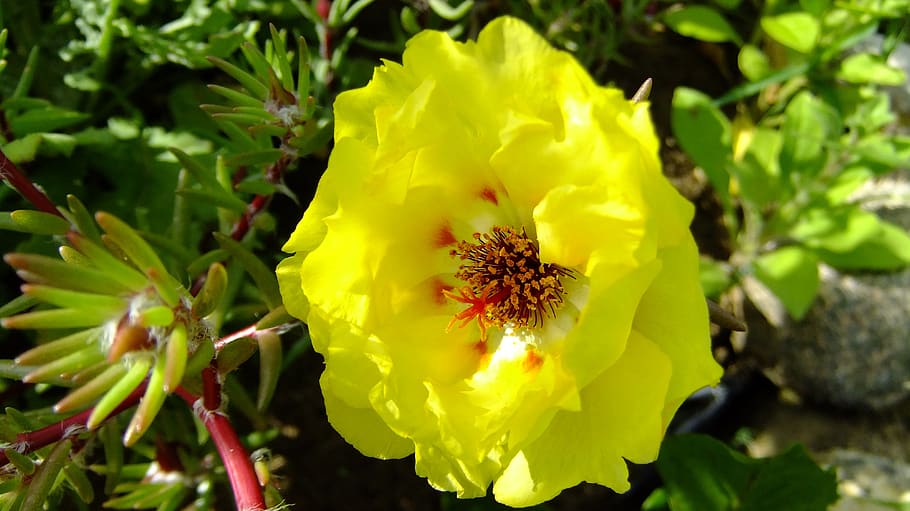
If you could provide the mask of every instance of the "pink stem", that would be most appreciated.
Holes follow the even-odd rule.
[[[188,403],[193,408],[208,430],[223,462],[233,490],[237,511],[244,511],[265,510],[266,506],[261,488],[252,463],[246,450],[236,433],[227,417],[217,410],[210,410],[195,406],[199,398],[181,387],[177,387],[176,393]]]
[[[11,160],[0,149],[0,179],[6,180],[9,184],[35,207],[39,210],[62,217],[62,215],[54,204],[43,191],[39,190]]]
[[[56,423],[34,431],[21,433],[17,435],[15,444],[23,447],[21,454],[28,454],[86,429],[86,423],[94,408],[90,408]],[[113,417],[138,403],[140,399],[145,393],[147,382],[143,382],[126,397],[111,413],[105,421]],[[0,466],[7,464],[10,459],[0,450]]]

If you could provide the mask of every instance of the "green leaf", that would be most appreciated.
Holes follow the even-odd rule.
[[[737,32],[717,10],[706,6],[694,5],[671,11],[666,14],[664,18],[665,23],[673,30],[682,35],[708,42],[725,42],[730,41],[742,45],[742,40]]]
[[[818,267],[818,260],[814,253],[801,247],[795,246],[786,246],[761,256],[756,259],[753,265],[755,277],[763,283],[771,291],[775,294],[793,318],[800,319],[808,310],[815,298],[819,284]]]
[[[802,9],[817,18],[828,12],[832,0],[799,0],[799,4]]]
[[[711,298],[716,298],[730,287],[731,281],[729,270],[723,265],[717,261],[706,257],[701,257],[699,261],[699,271],[700,279],[703,291],[706,297]]]
[[[279,149],[267,149],[261,150],[234,154],[229,157],[225,158],[225,164],[231,167],[235,167],[249,165],[262,165],[271,164],[277,161],[282,156],[283,151]]]
[[[672,105],[671,121],[674,134],[682,148],[688,153],[695,163],[703,169],[712,185],[721,197],[729,196],[729,177],[726,167],[732,155],[732,129],[729,121],[720,110],[713,105],[710,98],[697,90],[680,87],[675,90]]]
[[[278,282],[274,272],[263,263],[261,259],[242,244],[221,233],[213,234],[221,247],[231,253],[253,279],[269,309],[273,309],[282,304],[281,296],[278,287]]]
[[[260,100],[251,96],[246,93],[234,90],[223,86],[210,84],[208,88],[236,104],[236,105],[262,109],[264,108],[264,103]]]
[[[202,287],[193,299],[192,304],[192,315],[197,318],[202,318],[212,313],[220,303],[227,288],[228,275],[223,265],[217,262],[211,264]]]
[[[88,114],[62,108],[52,106],[41,109],[29,110],[20,115],[13,117],[9,122],[13,133],[18,137],[22,137],[28,134],[43,132],[50,132],[77,124],[89,118]]]
[[[69,458],[72,447],[72,440],[64,439],[55,445],[43,461],[28,485],[25,485],[25,496],[20,511],[37,511],[45,509],[44,505],[55,486],[58,476]]]
[[[133,363],[125,375],[110,388],[93,409],[86,423],[86,427],[90,429],[96,429],[113,412],[116,407],[128,397],[130,393],[140,385],[145,378],[151,366],[151,356],[137,356],[133,358]]]
[[[802,242],[807,247],[839,253],[846,253],[854,249],[862,243],[878,235],[881,230],[881,220],[874,214],[860,209],[852,205],[835,209],[831,208],[814,208],[803,213],[798,221],[792,228],[789,233],[791,237]]]
[[[910,265],[910,237],[904,229],[885,221],[879,220],[879,230],[876,235],[864,241],[847,253],[840,253],[823,250],[816,251],[821,259],[826,263],[840,270],[857,270],[890,271],[902,269]]]
[[[260,100],[264,101],[269,97],[268,88],[264,81],[232,64],[216,57],[209,57],[208,60],[214,65],[241,83],[247,91]]]
[[[277,386],[279,376],[281,372],[283,352],[281,337],[273,331],[259,332],[256,337],[260,359],[259,384],[257,395],[256,408],[260,411],[264,411],[270,402]]]
[[[671,508],[675,511],[728,511],[734,509],[741,511],[822,511],[837,500],[837,481],[833,470],[823,470],[809,457],[802,446],[794,446],[773,458],[753,459],[736,452],[714,439],[703,435],[684,435],[665,439],[657,463],[657,469],[664,481]]]
[[[742,46],[738,55],[738,66],[743,75],[751,81],[756,81],[770,74],[772,67],[767,55],[757,47],[751,44],[746,44]]]
[[[772,39],[785,46],[802,53],[808,53],[813,50],[816,44],[820,30],[820,24],[818,20],[808,13],[802,12],[794,12],[771,16],[765,16],[761,18],[760,23],[761,27]]]
[[[796,174],[811,176],[821,171],[827,162],[827,145],[831,139],[839,136],[842,129],[840,117],[835,110],[807,91],[802,91],[790,101],[784,114],[785,118],[782,128],[783,143],[779,159],[782,175],[789,176]]]
[[[15,359],[17,364],[24,365],[40,365],[48,363],[60,358],[72,352],[77,351],[98,339],[102,335],[103,329],[99,328],[83,330],[77,332],[39,345],[24,352]]]
[[[116,295],[125,292],[138,291],[123,285],[104,271],[97,269],[67,263],[61,260],[33,254],[8,254],[3,258],[7,263],[22,272],[21,276],[28,282],[37,283],[51,284],[55,287],[95,293]]]
[[[94,498],[94,492],[93,487],[84,470],[75,463],[71,463],[64,466],[63,471],[66,480],[80,498],[85,503],[90,503]]]
[[[43,133],[32,133],[22,137],[18,138],[4,145],[2,149],[5,155],[15,164],[21,164],[33,161],[37,155],[40,146],[43,140]]]
[[[465,0],[456,6],[450,6],[446,0],[428,0],[428,4],[433,12],[442,18],[451,21],[456,21],[466,16],[474,4],[473,0]],[[360,0],[358,3],[371,3],[371,1]],[[348,18],[347,12],[345,18]]]
[[[34,234],[39,235],[59,235],[64,234],[69,230],[70,226],[69,222],[60,216],[40,211],[30,210],[17,210],[12,212],[0,212],[0,229]]]
[[[780,178],[780,170],[778,159],[781,150],[782,140],[781,133],[776,130],[760,127],[752,129],[750,142],[741,160],[730,167],[736,177],[739,184],[739,193],[744,199],[759,209],[773,202],[782,202],[788,199],[790,190],[784,188]]]
[[[866,83],[895,86],[903,84],[906,80],[906,75],[902,70],[889,66],[881,56],[873,55],[866,52],[849,56],[842,62],[837,74],[837,78],[853,83],[862,84]]]

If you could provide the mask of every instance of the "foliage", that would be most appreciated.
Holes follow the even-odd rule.
[[[733,253],[729,260],[704,262],[716,294],[753,276],[779,295],[794,317],[804,312],[813,299],[819,261],[844,269],[893,269],[910,261],[907,234],[862,209],[850,195],[867,180],[909,163],[910,140],[889,131],[894,117],[882,88],[905,79],[885,58],[906,31],[907,1],[705,2],[667,5],[646,0],[573,2],[438,0],[379,3],[371,0],[63,0],[44,2],[0,1],[0,149],[9,160],[0,161],[0,248],[9,264],[0,267],[0,319],[0,383],[5,409],[0,418],[0,510],[101,506],[117,509],[222,509],[228,482],[239,507],[282,506],[268,460],[268,445],[278,432],[265,421],[271,399],[295,388],[281,372],[310,346],[306,329],[283,311],[273,271],[283,242],[312,195],[332,141],[334,96],[365,83],[380,57],[398,59],[408,38],[425,28],[440,29],[459,39],[474,36],[488,18],[507,12],[527,20],[555,45],[570,51],[600,80],[613,62],[635,69],[629,45],[645,45],[665,27],[684,36],[737,48],[742,83],[715,100],[693,89],[679,89],[674,98],[674,128],[682,146],[705,172],[723,205]],[[878,51],[847,52],[876,31],[884,35]],[[455,503],[443,498],[443,509],[497,508],[492,502]],[[668,483],[667,495],[698,489],[702,482]],[[253,428],[241,436],[234,429],[237,417]],[[704,461],[704,450],[687,451],[694,463]],[[742,470],[763,466],[734,457]],[[694,473],[712,474],[702,463]]]
[[[818,264],[824,263],[841,270],[895,270],[910,264],[910,238],[903,229],[875,216],[852,193],[866,182],[898,168],[910,168],[910,137],[892,132],[896,120],[883,87],[905,82],[904,72],[889,65],[886,58],[907,29],[908,2],[871,3],[857,0],[849,2],[777,2],[765,4],[754,22],[740,30],[728,18],[738,17],[738,1],[726,6],[693,5],[666,11],[662,19],[678,33],[710,42],[730,42],[738,46],[738,67],[745,82],[715,100],[696,90],[680,87],[673,98],[673,130],[681,146],[704,172],[723,206],[732,252],[728,262],[709,264],[714,294],[729,286],[752,278],[774,293],[793,318],[801,318],[812,304],[819,283]],[[720,107],[735,101],[738,105],[732,121]],[[855,50],[857,43],[878,40],[863,47]]]

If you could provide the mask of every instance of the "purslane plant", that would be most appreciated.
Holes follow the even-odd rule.
[[[693,210],[662,175],[647,104],[626,100],[618,89],[599,87],[570,55],[552,48],[526,24],[512,17],[491,21],[475,42],[457,43],[441,32],[425,31],[410,41],[400,63],[385,62],[366,87],[342,93],[335,102],[335,146],[315,197],[284,249],[296,254],[279,264],[278,276],[286,309],[308,324],[314,348],[326,358],[326,368],[320,380],[330,423],[353,445],[367,455],[389,459],[415,453],[416,470],[435,487],[469,497],[484,495],[492,481],[495,499],[513,506],[535,505],[584,480],[624,491],[629,488],[625,459],[643,463],[655,459],[664,432],[677,407],[693,390],[716,383],[722,372],[710,353],[707,312],[698,277],[698,254],[688,226]]]

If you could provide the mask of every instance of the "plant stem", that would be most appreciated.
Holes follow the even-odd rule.
[[[68,437],[86,430],[86,422],[93,411],[93,407],[56,423],[34,431],[19,433],[16,437],[15,446],[20,446],[20,454],[27,454]],[[145,392],[148,383],[144,382],[135,389],[111,412],[106,421],[138,403]],[[9,461],[6,455],[0,450],[0,466],[7,464]]]
[[[180,387],[175,392],[192,407],[207,429],[220,455],[232,487],[236,505],[237,511],[246,511],[265,510],[266,506],[261,488],[252,463],[246,450],[227,417],[218,410],[212,410],[196,405],[200,398]]]
[[[11,186],[34,206],[39,210],[62,217],[54,204],[43,191],[39,190],[11,160],[0,149],[0,178],[8,182]]]

